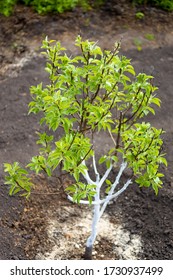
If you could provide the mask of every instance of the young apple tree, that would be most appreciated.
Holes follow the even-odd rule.
[[[43,87],[42,83],[31,87],[31,93],[33,100],[29,105],[29,112],[36,113],[42,112],[40,123],[47,125],[52,134],[40,133],[37,144],[41,145],[39,155],[33,157],[26,167],[38,173],[44,171],[51,177],[55,169],[60,168],[61,172],[72,175],[74,183],[66,188],[67,198],[74,203],[86,204],[93,207],[93,215],[91,233],[86,243],[85,259],[91,259],[93,246],[97,233],[98,223],[101,217],[110,201],[115,199],[135,182],[141,187],[152,187],[156,194],[162,186],[161,178],[163,174],[159,172],[160,164],[168,164],[162,152],[162,129],[157,129],[141,119],[149,113],[155,113],[153,106],[160,106],[160,101],[156,96],[155,92],[157,88],[152,85],[152,77],[142,73],[136,74],[130,60],[123,56],[118,55],[119,44],[115,44],[113,51],[103,50],[95,42],[83,41],[79,35],[76,39],[75,44],[79,49],[80,54],[75,57],[69,56],[59,42],[44,40],[42,47],[47,58],[46,70],[49,74],[50,83]],[[6,183],[10,185],[10,195],[20,193],[28,197],[31,191],[32,184],[27,169],[22,169],[16,161],[14,164],[5,163]],[[112,144],[106,153],[100,156],[96,149],[97,140],[100,136],[104,147],[103,130],[109,136]],[[123,173],[127,169],[131,170],[131,175],[126,181],[122,180]],[[61,135],[57,139],[54,132],[61,127]],[[100,175],[98,165],[104,166],[105,171]]]

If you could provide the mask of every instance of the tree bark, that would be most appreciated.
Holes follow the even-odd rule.
[[[87,247],[86,245],[84,256],[84,260],[92,260],[92,254],[93,246]]]

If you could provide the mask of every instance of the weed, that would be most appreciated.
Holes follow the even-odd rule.
[[[146,33],[148,34],[145,34],[145,38],[150,41],[154,41],[155,39],[155,38],[154,34],[150,33]]]
[[[142,20],[140,19],[144,19],[145,16],[144,13],[140,12],[137,12],[135,15],[136,18]]]

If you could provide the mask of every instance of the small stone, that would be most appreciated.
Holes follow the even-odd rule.
[[[119,5],[114,5],[113,8],[113,12],[117,15],[122,15],[124,11]]]
[[[75,248],[79,249],[80,247],[80,245],[79,244],[75,244]]]
[[[84,226],[81,222],[80,224],[79,222],[78,227],[84,227]]]
[[[73,234],[69,232],[67,232],[64,234],[65,238],[70,239],[73,237]]]

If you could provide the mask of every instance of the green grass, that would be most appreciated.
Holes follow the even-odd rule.
[[[151,5],[164,10],[169,12],[173,11],[173,0],[135,0],[131,1],[135,4],[140,5]]]
[[[145,38],[150,41],[154,41],[155,39],[155,38],[154,34],[150,33],[146,33],[148,34],[145,34]]]
[[[67,11],[73,10],[75,7],[79,6],[83,8],[84,10],[88,10],[92,7],[97,7],[104,3],[104,0],[97,0],[93,1],[89,0],[0,0],[0,14],[7,16],[11,15],[13,11],[15,5],[20,3],[28,6],[32,6],[37,13],[41,14],[45,14],[50,12],[63,13]]]

